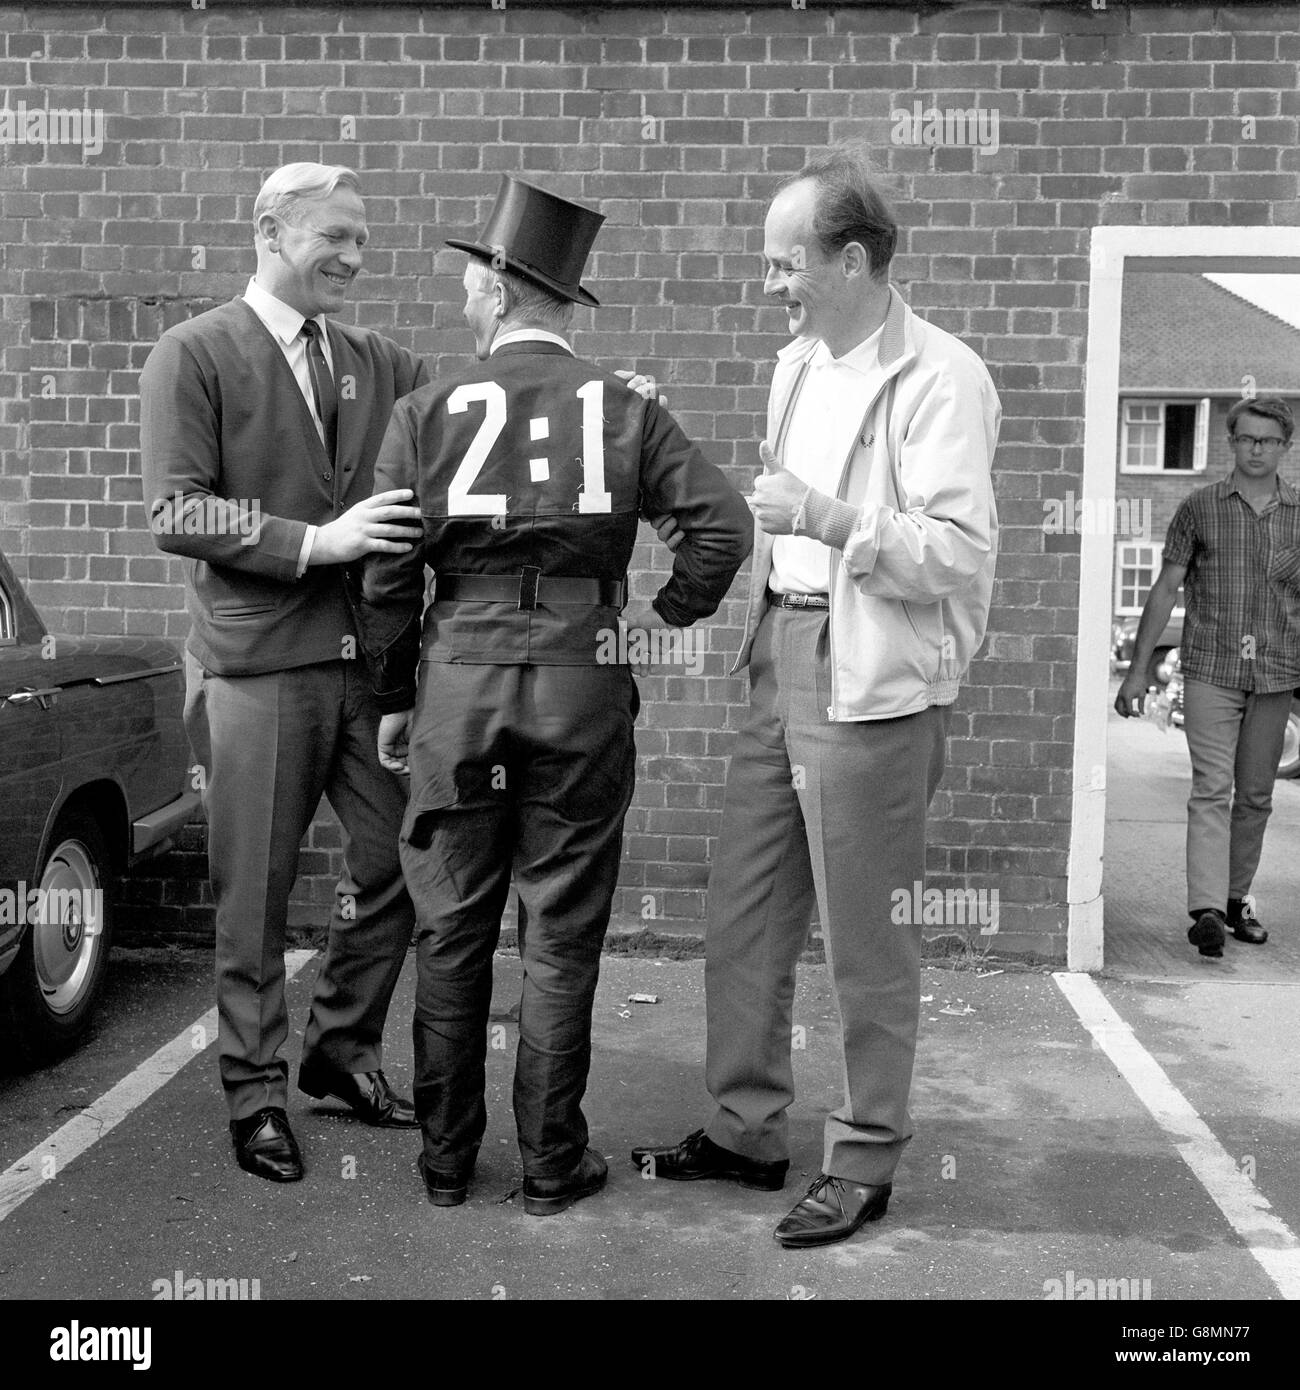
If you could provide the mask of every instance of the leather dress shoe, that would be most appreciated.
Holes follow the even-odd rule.
[[[1221,912],[1209,908],[1199,913],[1188,933],[1188,941],[1197,946],[1200,955],[1208,957],[1221,957],[1226,936],[1225,927],[1225,920]]]
[[[657,1178],[681,1181],[720,1179],[734,1180],[744,1187],[767,1191],[778,1191],[784,1186],[789,1161],[765,1161],[750,1159],[716,1145],[701,1129],[694,1132],[678,1145],[658,1148],[637,1148],[632,1151],[632,1161],[641,1169]]]
[[[451,1174],[441,1172],[429,1167],[422,1152],[417,1159],[417,1167],[424,1184],[428,1201],[433,1205],[447,1207],[460,1205],[465,1202],[471,1173]]]
[[[244,1170],[274,1182],[291,1182],[304,1178],[304,1167],[299,1149],[283,1109],[268,1106],[245,1118],[231,1121],[230,1128],[238,1164]]]
[[[1228,909],[1228,924],[1234,938],[1251,944],[1265,944],[1268,939],[1268,933],[1254,912],[1253,899],[1248,897],[1235,903],[1230,901]]]
[[[317,1099],[330,1097],[343,1101],[362,1119],[373,1127],[418,1128],[419,1124],[411,1102],[392,1091],[382,1071],[351,1073],[303,1064],[298,1072],[298,1088],[306,1094]]]
[[[567,1176],[558,1178],[525,1176],[523,1182],[524,1209],[528,1215],[543,1216],[557,1214],[580,1200],[597,1192],[605,1186],[608,1170],[604,1158],[588,1147],[577,1167]]]
[[[885,1216],[892,1189],[890,1184],[877,1186],[860,1184],[821,1174],[810,1187],[806,1195],[778,1225],[774,1232],[774,1238],[786,1248],[802,1248],[833,1243],[851,1236],[866,1223]]]

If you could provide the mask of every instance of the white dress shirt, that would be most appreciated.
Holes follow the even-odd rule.
[[[324,428],[318,412],[310,374],[306,341],[301,336],[306,317],[268,292],[253,278],[249,282],[244,295],[245,301],[269,330],[281,349],[307,404],[322,444],[327,443]],[[305,533],[298,564],[298,578],[305,572],[317,530],[316,525],[309,525]],[[333,364],[324,315],[317,315],[314,319],[320,330],[320,340],[326,361],[332,374]]]
[[[863,379],[878,354],[883,326],[839,358],[833,357],[825,343],[820,342],[812,355],[786,438],[784,466],[803,482],[832,498],[837,495],[841,472],[867,404],[863,396]],[[770,587],[780,593],[825,593],[829,591],[831,551],[821,540],[803,536],[782,535],[774,538]]]

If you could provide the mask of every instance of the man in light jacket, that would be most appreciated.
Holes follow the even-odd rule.
[[[946,734],[958,684],[985,634],[995,563],[997,524],[990,469],[1002,412],[989,374],[974,351],[912,313],[887,280],[898,231],[863,153],[842,146],[814,160],[776,194],[765,224],[766,293],[786,308],[795,340],[779,353],[752,503],[757,530],[745,633],[737,668],[750,668],[751,710],[732,752],[721,832],[710,880],[706,975],[708,1026],[706,1083],[718,1107],[706,1126],[676,1146],[633,1150],[642,1172],[665,1179],[723,1178],[771,1191],[783,1187],[788,1167],[787,1110],[793,1098],[791,1023],[796,968],[815,899],[841,1022],[845,1100],[826,1122],[822,1172],[774,1233],[787,1248],[841,1241],[885,1212],[898,1159],[912,1131],[908,1107],[919,1011],[920,924],[894,922],[894,893],[924,883],[926,811],[944,769]]]

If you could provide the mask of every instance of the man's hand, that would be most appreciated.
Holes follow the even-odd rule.
[[[643,653],[647,659],[643,661],[628,661],[634,674],[643,677],[649,675],[653,664],[649,658],[655,651],[664,651],[669,649],[663,638],[655,637],[656,632],[666,632],[671,629],[647,601],[625,609],[620,618],[620,624],[625,629],[626,651],[629,657],[638,652]]]
[[[753,494],[746,499],[762,530],[771,535],[788,535],[794,533],[794,519],[811,488],[787,469],[777,467],[777,460],[765,440],[759,445],[764,471],[755,481]]]
[[[659,538],[671,551],[675,552],[685,538],[685,532],[679,527],[675,517],[669,512],[657,518],[648,518]]]
[[[412,710],[407,710],[386,714],[381,717],[377,744],[378,758],[381,766],[394,773],[409,776],[408,759],[408,727]]]
[[[629,388],[639,394],[644,399],[652,401],[656,399],[657,385],[655,378],[645,374],[637,374],[630,370],[622,369],[617,370],[614,374],[625,381]],[[657,399],[660,407],[666,408],[668,402],[665,396],[659,395]]]
[[[418,507],[406,505],[415,495],[410,489],[399,489],[381,493],[358,503],[333,521],[319,527],[314,538],[307,565],[347,563],[372,552],[402,553],[410,551],[422,535],[421,513]]]
[[[1121,685],[1115,701],[1115,709],[1123,717],[1141,716],[1144,712],[1143,702],[1147,692],[1147,685],[1143,672],[1137,670],[1131,665],[1130,670]]]

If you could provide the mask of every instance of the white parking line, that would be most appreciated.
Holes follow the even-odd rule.
[[[0,1174],[0,1222],[5,1219],[44,1184],[54,1178],[211,1045],[217,1038],[218,1018],[215,1006],[140,1064],[112,1088]],[[315,953],[312,949],[286,952],[286,980],[291,979]]]
[[[1173,1141],[1176,1150],[1285,1299],[1300,1299],[1300,1240],[1273,1212],[1269,1202],[1246,1176],[1152,1056],[1140,1045],[1131,1029],[1108,1002],[1093,979],[1083,974],[1058,972],[1052,977],[1100,1048],[1107,1054],[1143,1105]]]

